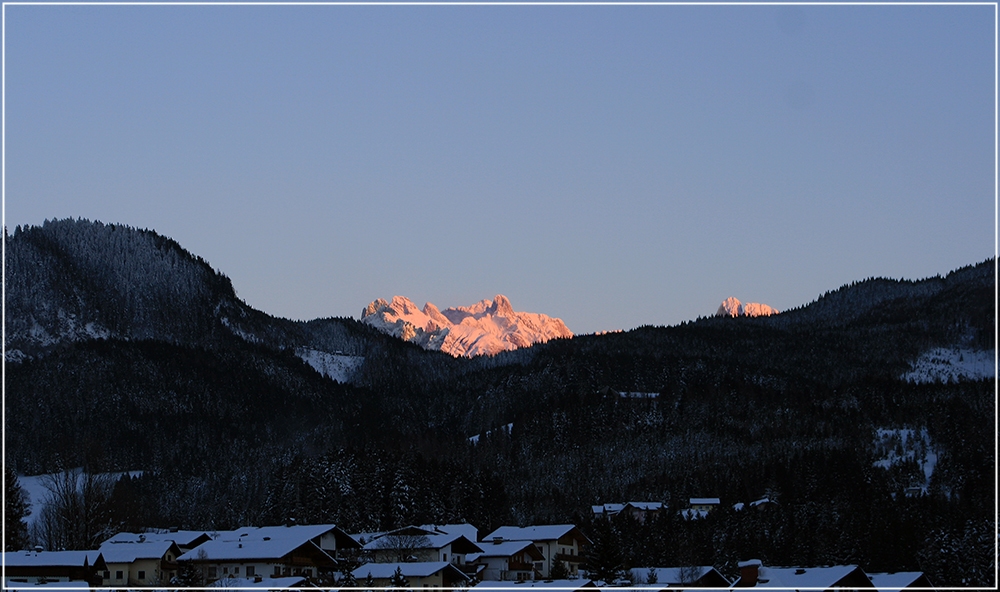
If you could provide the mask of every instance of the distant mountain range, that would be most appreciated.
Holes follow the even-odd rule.
[[[457,356],[490,355],[548,341],[555,338],[568,338],[574,335],[560,319],[537,313],[514,311],[509,300],[504,295],[497,295],[493,300],[485,299],[471,306],[449,308],[441,311],[429,301],[421,310],[405,296],[394,296],[390,303],[381,298],[371,302],[362,312],[361,321],[381,331],[431,350],[438,350]]]
[[[755,317],[760,316],[768,316],[780,313],[777,309],[765,304],[749,302],[750,303],[742,303],[734,297],[730,297],[723,301],[716,313],[716,316],[726,316],[730,317],[743,316]]]

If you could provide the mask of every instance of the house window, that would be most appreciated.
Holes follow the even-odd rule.
[[[138,570],[138,579],[141,580],[145,580],[145,572],[144,570],[140,570],[139,572]]]
[[[229,570],[228,566],[223,566],[222,571],[223,574],[226,575],[228,574]]]
[[[208,577],[211,578],[216,578],[217,576],[217,567],[215,566],[209,566],[208,571]]]
[[[120,580],[124,579],[123,576],[123,571],[119,570],[115,572],[117,573],[116,574],[115,579]]]
[[[312,576],[312,570],[310,569],[304,569],[303,568],[302,573],[303,576],[308,578]]]
[[[102,578],[105,579],[105,580],[110,579],[110,571],[105,570],[105,571],[102,572]]]
[[[448,558],[447,557],[447,553],[443,553],[442,556],[442,561],[447,562]]]
[[[246,576],[251,577],[255,576],[255,566],[247,566],[246,569]]]
[[[239,575],[240,571],[240,567],[239,566],[235,566],[233,570],[234,575]]]
[[[277,565],[274,566],[273,576],[278,578],[281,574],[281,567]]]

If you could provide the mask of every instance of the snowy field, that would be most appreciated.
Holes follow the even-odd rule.
[[[904,380],[919,383],[956,381],[960,379],[978,380],[995,377],[995,352],[991,350],[977,350],[958,348],[935,348],[921,355],[911,366],[911,370],[903,375]]]

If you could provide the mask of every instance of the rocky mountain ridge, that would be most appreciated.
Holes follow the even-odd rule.
[[[538,313],[514,311],[508,298],[498,294],[492,300],[486,299],[467,307],[460,306],[448,308],[443,311],[428,301],[422,310],[408,298],[396,295],[388,302],[380,297],[362,309],[361,321],[383,332],[416,344],[428,350],[439,350],[457,357],[469,357],[494,354],[549,341],[555,338],[568,338],[574,336],[562,320]]]
[[[727,316],[730,317],[745,316],[749,317],[768,316],[780,313],[778,310],[768,305],[754,302],[742,303],[736,297],[729,297],[720,304],[715,316],[723,317]]]

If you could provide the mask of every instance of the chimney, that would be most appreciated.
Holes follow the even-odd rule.
[[[754,587],[758,582],[759,574],[759,570],[763,563],[757,559],[753,559],[747,561],[739,562],[738,566],[740,570],[740,578],[738,582],[739,587]]]

